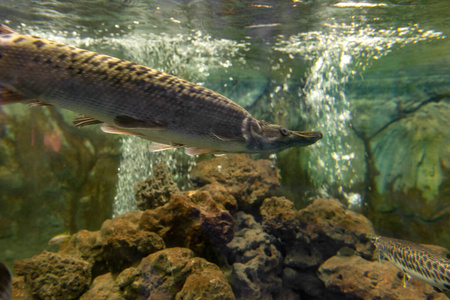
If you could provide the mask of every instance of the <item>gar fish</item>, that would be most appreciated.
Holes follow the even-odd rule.
[[[393,264],[398,268],[404,272],[405,286],[412,276],[432,286],[437,292],[445,292],[450,290],[450,260],[444,256],[434,251],[427,247],[408,241],[379,236],[372,236],[371,239],[378,250]]]
[[[154,151],[164,150],[172,148],[185,148],[186,154],[195,155],[205,153],[224,153],[231,152],[240,153],[277,152],[290,147],[311,145],[323,137],[321,132],[290,131],[280,126],[257,120],[243,108],[227,98],[211,90],[157,70],[116,58],[54,42],[34,36],[20,34],[4,25],[0,25],[0,102],[6,104],[19,102],[58,106],[85,115],[74,120],[74,124],[79,127],[102,123],[102,131],[110,133],[135,135],[156,142],[150,147]]]
[[[11,274],[9,270],[4,264],[0,262],[0,300],[10,300],[12,297],[12,288],[11,283],[12,285],[12,279]]]

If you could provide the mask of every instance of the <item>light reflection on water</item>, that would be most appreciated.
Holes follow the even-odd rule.
[[[346,193],[355,183],[362,182],[365,173],[364,169],[357,168],[364,165],[363,161],[355,163],[355,159],[363,159],[364,154],[361,143],[355,135],[350,126],[352,118],[350,106],[350,102],[346,96],[345,85],[352,76],[362,76],[360,72],[365,70],[373,60],[381,58],[391,52],[395,47],[399,48],[408,44],[427,40],[443,38],[443,34],[439,32],[421,30],[417,24],[411,27],[406,27],[387,30],[376,30],[368,25],[364,26],[353,24],[325,24],[330,28],[330,32],[311,32],[298,34],[287,39],[283,37],[278,40],[274,49],[289,54],[292,59],[298,57],[311,61],[311,66],[308,72],[306,85],[301,92],[305,95],[305,102],[299,103],[302,112],[307,112],[298,117],[308,120],[314,130],[322,131],[326,140],[310,148],[310,158],[308,164],[309,174],[317,188],[317,194],[312,197],[330,197],[330,189],[332,185],[338,188],[338,192],[348,200],[350,204],[356,206],[360,204],[361,196],[353,193]]]

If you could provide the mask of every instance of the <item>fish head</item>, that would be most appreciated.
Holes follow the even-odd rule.
[[[323,138],[323,133],[314,131],[309,132],[305,131],[292,131],[278,125],[272,124],[262,121],[256,121],[249,125],[249,131],[252,138],[249,148],[258,152],[265,152],[274,153],[291,147],[308,146],[313,144]]]

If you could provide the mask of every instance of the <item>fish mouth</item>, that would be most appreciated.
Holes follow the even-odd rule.
[[[315,131],[309,132],[293,131],[295,132],[292,132],[294,138],[297,143],[302,146],[305,146],[313,144],[319,140],[323,138],[323,136],[322,132]]]

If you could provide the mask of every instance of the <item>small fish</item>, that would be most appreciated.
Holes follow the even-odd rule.
[[[405,274],[404,279],[404,285],[406,286],[411,277],[416,278],[432,286],[437,292],[445,292],[450,290],[450,260],[444,256],[422,245],[403,240],[379,236],[372,236],[370,238],[376,247],[381,253],[385,257]]]
[[[35,106],[53,105],[77,112],[85,116],[73,120],[77,127],[102,123],[102,131],[109,133],[134,135],[155,142],[151,147],[151,151],[160,151],[173,148],[184,148],[186,154],[193,155],[208,153],[272,153],[296,146],[308,146],[323,138],[322,132],[291,131],[276,125],[255,119],[243,108],[229,99],[211,90],[176,77],[132,62],[54,42],[34,36],[20,34],[4,25],[0,25],[0,104],[27,103]]]
[[[48,245],[59,245],[68,241],[69,241],[72,235],[69,233],[64,233],[55,236],[49,240]]]
[[[10,300],[12,297],[12,278],[11,274],[9,270],[4,264],[0,262],[0,300]]]

